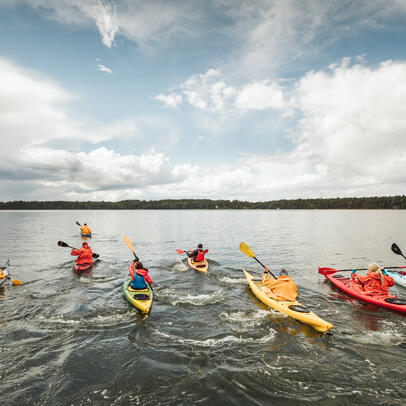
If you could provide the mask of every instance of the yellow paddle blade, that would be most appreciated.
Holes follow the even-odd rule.
[[[241,242],[239,247],[241,251],[242,252],[247,256],[253,258],[255,256],[253,252],[249,246],[246,243],[242,242]]]
[[[126,235],[124,235],[124,241],[131,251],[135,254],[133,247],[131,243]]]
[[[22,282],[18,280],[14,279],[9,278],[11,279],[10,280],[13,284],[14,285],[22,285]]]

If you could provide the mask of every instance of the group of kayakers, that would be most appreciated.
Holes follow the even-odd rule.
[[[128,269],[131,278],[131,282],[128,289],[131,290],[141,290],[146,288],[146,282],[151,285],[152,281],[148,273],[148,269],[145,268],[143,264],[139,260],[136,256],[135,259],[130,265]],[[199,243],[196,250],[191,251],[187,251],[187,255],[195,262],[203,262],[205,254],[208,252],[208,249],[203,249],[203,244]]]
[[[388,288],[394,285],[393,278],[387,275],[386,269],[381,269],[376,263],[368,264],[368,270],[366,275],[359,276],[354,269],[351,276],[354,288],[361,292],[369,294],[388,294]],[[265,270],[262,276],[262,282],[264,286],[264,292],[270,297],[279,300],[287,300],[292,301],[296,300],[297,294],[297,286],[291,279],[285,269],[281,270],[277,278],[269,276],[269,268],[265,267]],[[148,273],[148,270],[137,257],[130,265],[128,269],[131,279],[129,289],[138,290],[146,288],[146,282],[152,285],[152,280]],[[72,249],[71,255],[79,257],[75,261],[77,265],[92,264],[92,257],[93,253],[87,242],[83,242],[81,249]],[[208,249],[203,249],[203,245],[200,243],[195,250],[190,250],[186,252],[188,257],[195,262],[203,262]],[[88,225],[84,222],[84,226],[80,228],[82,235],[92,234]]]
[[[394,286],[394,281],[392,277],[388,276],[386,270],[380,268],[375,262],[368,265],[367,274],[362,276],[357,275],[355,269],[353,269],[351,275],[354,289],[364,294],[381,295],[388,295],[388,288]],[[297,286],[291,279],[285,269],[282,269],[277,278],[270,277],[269,270],[266,266],[265,271],[262,277],[262,282],[264,285],[264,292],[270,297],[279,300],[287,300],[292,301],[296,300],[297,294]]]

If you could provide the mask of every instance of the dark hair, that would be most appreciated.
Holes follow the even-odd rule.
[[[84,223],[84,225],[87,225],[87,223]]]
[[[201,244],[198,244],[198,248],[203,248],[203,244],[199,243]]]
[[[138,261],[137,263],[136,261],[135,268],[138,269],[144,269],[142,262]]]

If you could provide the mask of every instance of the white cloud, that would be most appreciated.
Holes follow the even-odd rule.
[[[268,80],[263,80],[265,81],[251,83],[242,87],[235,100],[236,108],[243,111],[250,110],[276,109],[281,110],[285,109],[287,106],[282,90],[277,83],[272,83]]]
[[[101,64],[97,64],[96,67],[97,70],[104,72],[108,74],[111,74],[112,72],[113,71],[109,68]]]
[[[182,95],[174,93],[172,93],[168,95],[160,94],[152,98],[154,99],[163,103],[164,103],[164,107],[175,108],[182,103]]]
[[[282,110],[286,110],[290,109],[289,103],[285,98],[282,87],[277,83],[270,80],[254,81],[248,84],[241,86],[235,86],[226,84],[219,70],[209,69],[206,73],[191,76],[181,85],[177,93],[174,92],[166,96],[162,95],[154,98],[168,105],[168,100],[173,101],[177,96],[180,100],[182,93],[190,105],[198,109],[214,113],[245,112],[249,110],[263,110],[267,109]]]

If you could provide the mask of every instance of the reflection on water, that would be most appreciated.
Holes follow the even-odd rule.
[[[390,243],[395,242],[406,249],[406,241],[399,225],[404,223],[405,211],[167,211],[54,211],[0,212],[0,263],[10,257],[10,274],[24,282],[24,286],[13,286],[9,283],[0,288],[1,315],[0,402],[5,405],[39,404],[44,405],[116,405],[131,404],[154,405],[243,405],[291,405],[310,404],[337,405],[404,404],[406,369],[406,318],[402,315],[358,302],[336,290],[317,273],[317,265],[344,268],[364,267],[367,262],[399,266],[399,258],[390,252]],[[299,300],[321,317],[334,323],[333,336],[322,335],[310,327],[268,308],[251,293],[241,271],[243,267],[260,276],[262,269],[238,250],[241,240],[250,245],[257,257],[275,271],[285,267],[299,288]],[[138,256],[149,269],[154,285],[155,299],[150,317],[145,319],[123,299],[122,284],[133,256],[123,241],[123,234],[128,235]],[[90,274],[75,276],[70,249],[58,247],[56,241],[61,240],[78,247],[84,239],[77,233],[76,218],[86,220],[95,234],[86,241],[101,258]],[[190,270],[175,250],[201,243],[208,248],[209,272],[204,274]]]

